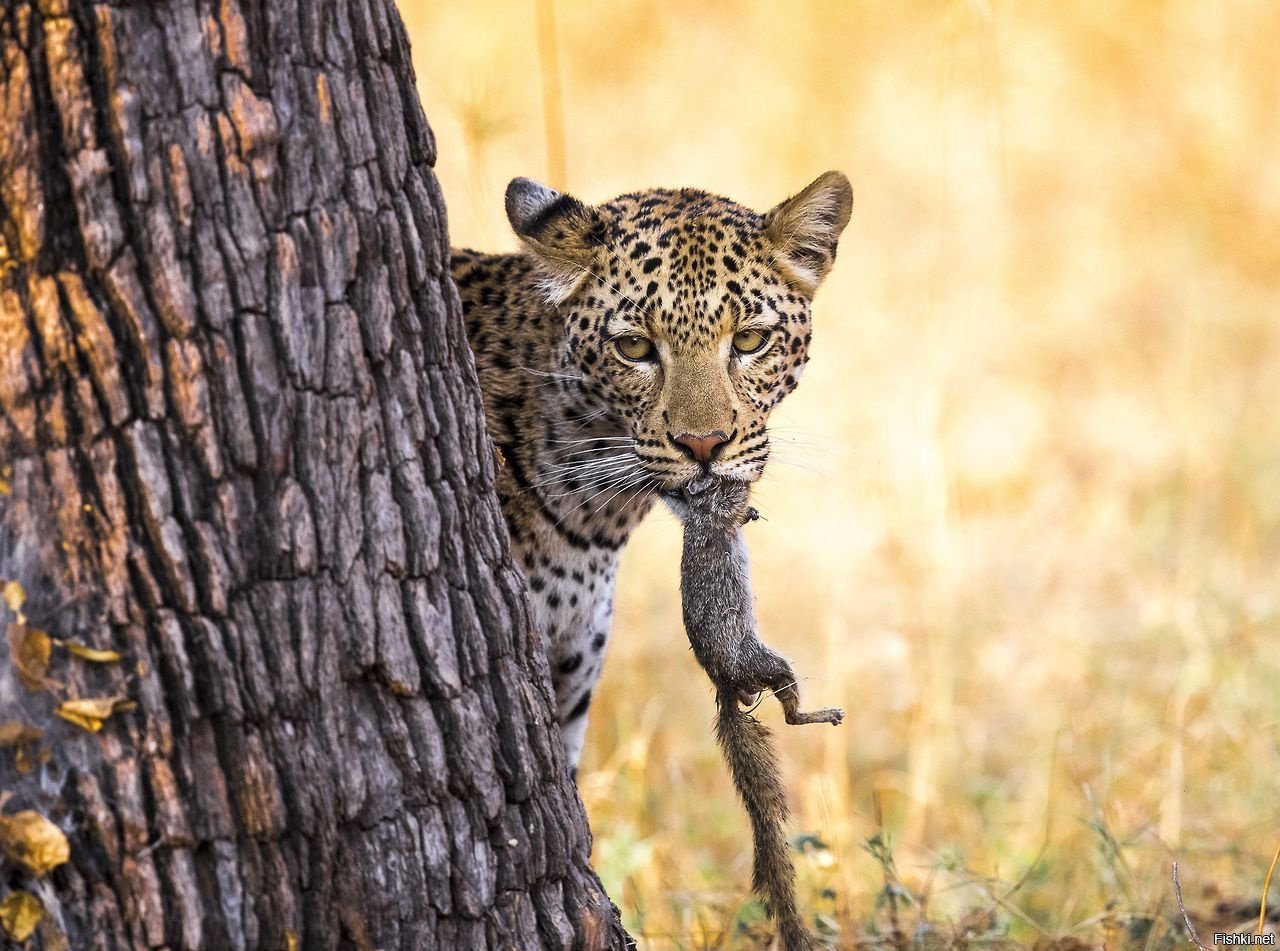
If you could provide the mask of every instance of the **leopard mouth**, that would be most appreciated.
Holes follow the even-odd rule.
[[[687,481],[675,487],[668,488],[660,492],[661,497],[683,518],[683,513],[687,507],[693,504],[695,498],[716,484],[716,478],[709,475],[705,475]]]
[[[685,482],[682,488],[684,494],[691,497],[697,495],[710,488],[718,482],[723,481],[723,477],[715,475],[708,471],[697,476]]]
[[[661,459],[650,459],[639,453],[642,465],[648,469],[653,483],[657,483],[659,495],[689,498],[698,495],[715,485],[731,482],[754,483],[762,474],[759,467],[752,465],[744,466],[738,458],[728,459],[718,459],[708,464],[693,465],[689,460]]]
[[[705,470],[664,490],[660,494],[670,499],[686,502],[703,493],[715,486],[733,482],[743,482],[750,481],[736,477]]]

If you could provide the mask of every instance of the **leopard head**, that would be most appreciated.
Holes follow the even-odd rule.
[[[560,365],[579,379],[584,393],[627,422],[639,462],[660,486],[673,490],[705,475],[747,483],[759,478],[769,454],[767,421],[772,408],[797,385],[809,354],[812,297],[834,262],[838,240],[851,215],[852,191],[844,174],[828,172],[763,215],[704,191],[663,189],[627,194],[595,207],[524,178],[513,180],[505,202],[511,224],[535,262],[545,299],[564,320],[565,346]]]

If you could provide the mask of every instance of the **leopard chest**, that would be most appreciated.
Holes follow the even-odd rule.
[[[559,540],[541,535],[513,543],[514,553],[526,576],[534,622],[544,638],[554,677],[573,673],[582,668],[598,667],[611,628],[617,560],[617,551],[598,548],[579,549],[567,544],[555,544]]]

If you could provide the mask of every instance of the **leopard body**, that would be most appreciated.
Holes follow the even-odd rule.
[[[481,386],[489,434],[499,455],[498,490],[515,557],[528,582],[533,619],[546,647],[566,753],[575,769],[582,749],[587,716],[612,626],[615,579],[620,550],[658,497],[706,477],[743,482],[758,480],[769,456],[768,413],[796,386],[809,353],[812,295],[834,261],[837,240],[850,215],[852,195],[844,175],[830,172],[764,215],[697,189],[650,189],[591,206],[523,178],[513,181],[507,192],[507,214],[524,247],[520,253],[493,255],[455,249],[452,267]]]

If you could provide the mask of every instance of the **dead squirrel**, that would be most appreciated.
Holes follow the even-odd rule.
[[[840,724],[844,715],[841,709],[829,708],[808,712],[800,711],[796,676],[788,661],[760,640],[754,618],[748,554],[740,527],[759,515],[748,503],[749,488],[742,482],[704,482],[678,495],[667,495],[668,502],[684,522],[681,586],[684,623],[694,654],[716,688],[718,709],[716,735],[753,828],[754,850],[753,887],[776,918],[785,951],[802,951],[816,946],[797,909],[794,892],[795,873],[784,828],[789,810],[769,729],[738,707],[740,703],[752,703],[760,690],[770,690],[782,704],[787,724],[823,723]]]

